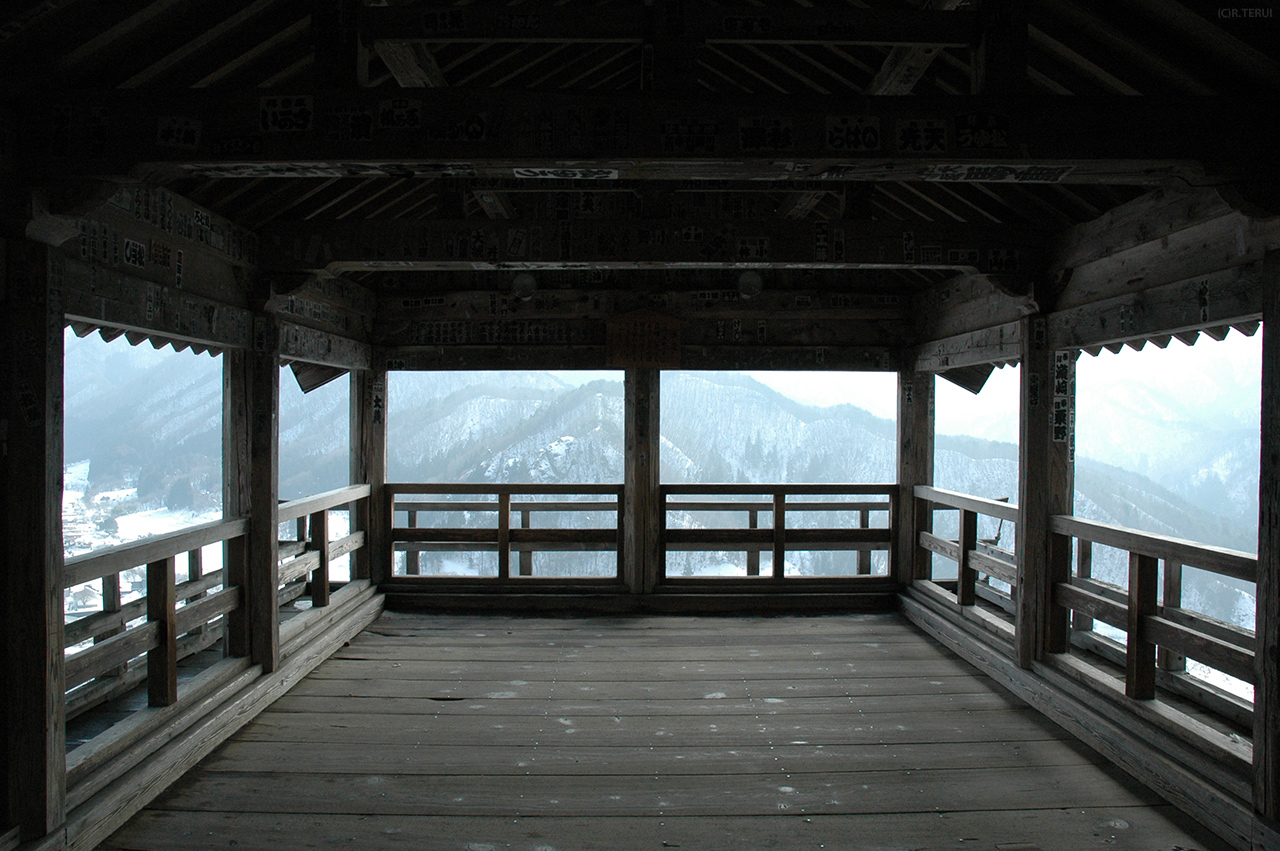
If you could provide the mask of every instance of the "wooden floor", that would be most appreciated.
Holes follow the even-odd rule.
[[[104,843],[107,849],[309,848],[398,849],[794,849],[1217,849],[1225,846],[896,615],[789,618],[662,617],[572,620],[386,614]]]

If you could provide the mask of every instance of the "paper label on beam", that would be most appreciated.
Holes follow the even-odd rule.
[[[640,310],[620,316],[608,322],[606,326],[606,366],[610,368],[644,367],[657,368],[678,368],[680,364],[680,320],[648,310]]]
[[[1027,183],[1059,183],[1074,170],[1074,165],[1022,165],[977,163],[963,164],[938,164],[921,169],[916,173],[919,179],[937,182],[1004,182]]]
[[[534,179],[594,180],[616,180],[620,176],[617,169],[569,168],[514,168],[513,173],[515,178]]]

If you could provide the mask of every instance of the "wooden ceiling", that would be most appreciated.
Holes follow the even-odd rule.
[[[33,185],[75,184],[59,214],[70,217],[125,185],[160,186],[254,235],[277,294],[318,273],[393,297],[508,290],[511,270],[537,268],[541,291],[679,293],[734,289],[743,267],[769,272],[768,292],[852,293],[898,305],[897,322],[919,326],[911,300],[926,292],[945,299],[958,275],[979,275],[1017,300],[1051,270],[1046,257],[1054,240],[1157,189],[1173,193],[1231,184],[1244,191],[1274,189],[1274,104],[1280,96],[1275,24],[1236,15],[1203,0],[989,0],[983,4],[953,0],[604,0],[425,2],[150,0],[24,0],[0,22],[0,94],[22,117],[18,131]],[[296,114],[306,113],[306,134],[290,133]],[[902,331],[896,326],[874,337],[880,344]]]

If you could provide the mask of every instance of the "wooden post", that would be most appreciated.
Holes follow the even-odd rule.
[[[0,500],[4,536],[0,569],[5,603],[3,622],[5,666],[5,781],[7,804],[6,824],[17,824],[25,841],[44,837],[66,819],[65,700],[62,507],[63,467],[63,326],[60,285],[50,273],[49,250],[41,245],[19,241],[0,245],[0,268],[4,272],[0,343],[0,423],[2,496]]]
[[[1045,651],[1049,653],[1067,653],[1070,646],[1070,611],[1053,603],[1050,593],[1050,602],[1051,610],[1046,624],[1045,643]],[[1047,566],[1051,584],[1069,581],[1072,567],[1072,538],[1067,535],[1051,533]]]
[[[355,552],[352,567],[352,578],[369,578],[375,585],[391,575],[391,551],[389,539],[392,518],[388,509],[386,491],[386,422],[387,374],[384,368],[376,368],[355,373],[351,395],[351,484],[370,484],[371,492],[369,498],[358,503],[353,515],[353,528],[365,531],[365,546]]]
[[[753,548],[746,551],[746,568],[747,576],[754,577],[758,577],[760,572],[760,550]],[[757,529],[759,524],[759,512],[753,509],[748,512],[749,529]]]
[[[263,666],[264,672],[273,672],[279,663],[278,561],[278,509],[279,331],[275,319],[267,317],[256,317],[253,350],[249,353],[250,403],[249,407],[250,483],[250,529],[248,539],[248,563],[246,588],[252,661]]]
[[[933,374],[902,370],[899,374],[897,429],[898,433],[898,511],[895,541],[891,559],[891,572],[901,584],[908,584],[915,579],[928,577],[931,554],[918,546],[918,531],[932,529],[931,514],[921,514],[914,493],[915,485],[933,485],[935,403],[934,398],[935,378]]]
[[[312,514],[310,520],[310,538],[308,548],[318,553],[318,563],[316,569],[312,571],[310,580],[312,604],[315,608],[329,605],[329,532],[328,509],[323,509]]]
[[[785,536],[786,522],[785,493],[781,492],[772,493],[773,508],[772,512],[773,544],[771,562],[771,573],[774,579],[783,579],[785,575],[785,555],[786,545]]]
[[[250,474],[249,355],[246,351],[232,349],[223,354],[223,514],[227,519],[244,517],[249,514],[250,498]],[[241,605],[227,615],[227,656],[242,657],[250,655],[247,577],[248,537],[243,536],[227,541],[224,550],[224,586],[241,588]]]
[[[1019,514],[1016,544],[1019,595],[1016,613],[1016,641],[1019,665],[1028,667],[1046,652],[1050,634],[1065,634],[1065,622],[1050,627],[1050,618],[1066,621],[1066,610],[1053,605],[1053,584],[1069,580],[1070,561],[1066,562],[1067,575],[1050,574],[1050,516],[1069,513],[1073,510],[1074,384],[1075,351],[1057,351],[1049,337],[1048,324],[1043,314],[1024,318],[1020,323],[1024,349],[1022,360],[1019,437]]]
[[[661,512],[659,458],[660,436],[660,372],[655,367],[626,368],[624,379],[624,418],[625,422],[623,564],[623,578],[631,593],[647,593],[653,590],[661,571],[659,540],[663,526]]]
[[[973,606],[976,600],[976,571],[970,566],[970,556],[977,540],[977,513],[970,510],[960,509],[958,541],[959,559],[957,567],[957,602],[959,606]]]
[[[1256,588],[1256,630],[1253,744],[1253,802],[1255,811],[1275,829],[1280,821],[1280,250],[1267,252],[1259,285],[1264,293],[1261,407],[1261,454],[1260,458],[1258,568]]]
[[[1156,615],[1158,582],[1158,561],[1155,557],[1136,553],[1130,553],[1128,586],[1129,592],[1127,630],[1126,671],[1126,693],[1129,697],[1142,700],[1154,699],[1155,694],[1155,645],[1145,638],[1144,618]]]
[[[159,624],[158,645],[147,652],[147,673],[149,705],[154,707],[171,705],[177,701],[177,654],[175,576],[176,558],[172,556],[147,563],[146,573],[147,591],[147,621]]]

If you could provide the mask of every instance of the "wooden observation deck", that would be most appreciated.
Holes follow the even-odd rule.
[[[296,780],[325,812],[377,812],[387,840],[427,828],[483,845],[532,841],[510,794],[601,818],[563,826],[695,847],[718,835],[910,839],[983,837],[1005,850],[1115,832],[1117,844],[1212,845],[1092,754],[1097,753],[1237,849],[1280,849],[1280,93],[1277,25],[1270,11],[1193,0],[565,0],[550,5],[490,0],[18,0],[0,11],[0,619],[4,637],[0,851],[90,851],[129,822],[122,848],[205,800],[285,802]],[[1087,521],[1073,515],[1075,360],[1088,354],[1229,334],[1263,334],[1257,555]],[[222,520],[105,551],[63,556],[64,330],[222,358]],[[614,369],[625,376],[621,481],[530,486],[387,481],[388,375],[397,371]],[[680,369],[879,371],[897,376],[896,472],[880,483],[675,484],[661,481],[661,372]],[[719,700],[681,698],[642,716],[634,691],[569,711],[554,655],[521,698],[445,701],[393,691],[458,646],[469,673],[514,664],[546,630],[562,630],[583,660],[635,648],[606,672],[643,671],[672,692],[702,681],[680,665],[705,665]],[[934,488],[935,386],[939,377],[976,392],[998,365],[1020,364],[1018,490],[1004,503]],[[279,500],[280,368],[288,364],[304,391],[350,373],[350,486],[288,502]],[[370,684],[369,700],[428,701],[430,714],[352,713],[339,741],[297,746],[312,769],[364,742],[335,775],[289,769],[288,782],[234,766],[307,705],[344,718],[316,689],[340,672]],[[486,712],[532,734],[598,731],[597,751],[568,773],[568,749],[538,764],[567,775],[543,783],[466,764],[510,739],[477,740]],[[1184,566],[1254,585],[1256,631],[1220,622],[1184,604]],[[525,622],[495,642],[434,627],[457,613],[624,616],[590,649],[595,622]],[[368,770],[415,718],[425,734],[459,723],[454,741],[429,745],[440,774]],[[823,671],[820,705],[758,704],[776,676],[851,662],[902,672],[889,678]],[[698,549],[742,553],[744,575],[717,579],[668,573],[668,555]],[[391,677],[376,632],[413,612],[428,619]],[[429,576],[422,555],[462,550],[493,558],[490,576]],[[660,730],[689,738],[683,775],[634,753]],[[590,578],[539,575],[538,560],[586,552],[617,567]],[[831,549],[847,560],[840,576],[789,574],[788,552]],[[961,670],[952,653],[982,672],[952,702],[911,669]],[[1253,686],[1252,701],[1188,675],[1187,658]],[[1125,554],[1122,585],[1094,576],[1092,554],[1102,546]],[[516,820],[473,840],[467,801]],[[801,664],[793,626],[846,658]],[[720,760],[699,725],[715,723],[746,761]],[[63,596],[91,585],[103,606],[69,618]],[[822,733],[824,764],[798,750],[762,753]],[[602,801],[607,759],[635,784]],[[895,688],[870,711],[849,696],[874,683]],[[759,618],[685,626],[669,617],[712,613]],[[734,518],[720,529],[671,519],[701,511]],[[592,521],[548,526],[548,506]],[[126,571],[147,589],[142,599],[121,596]],[[238,829],[199,817],[228,846]],[[978,531],[993,522],[1017,535],[1013,543]],[[804,728],[779,746],[771,724]],[[199,840],[179,826],[159,843]],[[828,808],[800,818],[769,807]],[[874,648],[861,629],[893,636]],[[355,835],[330,815],[323,830]],[[329,571],[348,557],[349,580]]]

